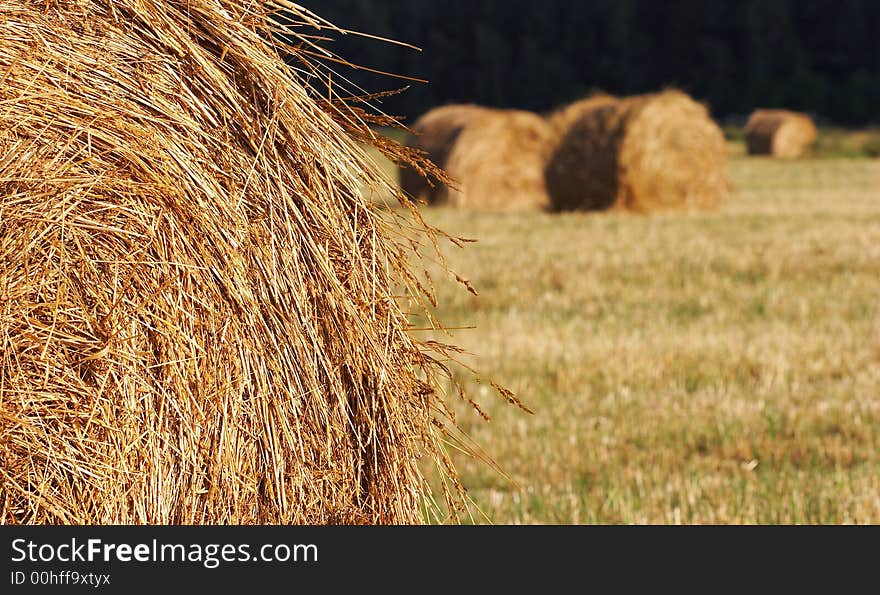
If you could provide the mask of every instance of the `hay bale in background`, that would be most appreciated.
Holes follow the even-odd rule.
[[[446,165],[447,172],[458,187],[447,191],[446,202],[457,207],[496,210],[542,209],[550,206],[543,173],[552,145],[552,131],[547,121],[534,113],[518,110],[498,110],[473,120],[466,125],[455,141]]]
[[[748,155],[769,155],[782,158],[796,158],[804,156],[808,152],[818,136],[817,128],[810,117],[806,114],[785,110],[770,110],[760,109],[752,113],[745,127],[745,135]]]
[[[358,188],[382,183],[381,174],[353,139],[370,131],[326,110],[271,45],[272,31],[296,40],[321,20],[285,1],[290,27],[269,20],[265,4],[233,0],[95,0],[85,3],[0,0],[0,103],[0,197],[0,523],[418,523],[431,495],[417,461],[425,453],[448,471],[449,504],[454,507],[463,493],[440,446],[444,403],[435,383],[440,365],[407,333],[411,254],[400,228],[367,205]],[[287,55],[307,60],[289,45]]]
[[[417,148],[425,151],[428,159],[439,168],[446,168],[451,150],[458,136],[466,125],[492,111],[488,108],[470,104],[452,104],[432,109],[420,117],[413,125],[404,142],[405,146]],[[399,170],[399,181],[401,189],[414,198],[424,198],[430,203],[441,203],[446,201],[447,188],[443,181],[432,175],[424,175],[411,166],[404,164]]]
[[[559,141],[546,168],[547,186],[554,210],[600,210],[614,207],[642,211],[675,208],[706,208],[716,206],[729,192],[730,184],[727,175],[727,149],[722,131],[710,117],[706,108],[678,90],[626,98],[615,102],[603,101],[584,109]]]
[[[596,93],[585,98],[566,105],[552,113],[548,119],[555,132],[560,136],[565,134],[574,122],[578,120],[584,113],[601,106],[613,104],[619,100],[617,97],[603,93]]]

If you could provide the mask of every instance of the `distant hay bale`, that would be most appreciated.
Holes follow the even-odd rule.
[[[557,143],[546,169],[547,186],[554,210],[600,210],[614,208],[646,212],[674,208],[708,208],[716,205],[729,193],[730,185],[727,175],[727,149],[722,131],[710,117],[706,108],[680,91],[665,91],[661,93],[631,97],[615,101],[605,100],[586,106]]]
[[[494,210],[544,209],[550,205],[543,173],[552,145],[552,131],[546,120],[533,113],[519,110],[498,110],[473,120],[466,125],[454,143],[446,165],[446,171],[457,186],[448,190],[445,202],[456,207]]]
[[[405,146],[421,149],[427,153],[427,158],[440,169],[447,167],[449,155],[458,136],[466,125],[490,112],[489,108],[471,104],[451,104],[432,109],[424,114],[410,127],[411,131],[403,142]],[[430,203],[441,203],[446,201],[447,186],[435,176],[419,172],[411,164],[404,164],[399,170],[399,182],[402,190],[414,198],[424,198]]]
[[[578,120],[586,112],[601,106],[613,104],[620,100],[617,97],[603,93],[596,93],[585,98],[566,105],[552,113],[549,117],[550,124],[557,134],[562,135],[569,130],[572,124]]]
[[[340,112],[345,105],[323,102],[281,58],[280,36],[312,45],[307,27],[330,26],[289,2],[230,0],[0,0],[0,148],[0,524],[418,523],[434,501],[419,462],[424,454],[445,472],[442,483],[453,515],[464,496],[442,444],[452,427],[439,386],[440,356],[408,334],[417,281],[408,271],[412,248],[398,225],[366,203],[360,187],[383,184],[381,173],[357,144],[370,130]],[[287,59],[309,60],[293,44],[284,48]],[[268,8],[285,7],[286,17],[269,18]]]
[[[811,118],[807,114],[785,110],[771,110],[761,109],[752,113],[745,127],[745,135],[748,155],[769,155],[782,158],[796,158],[801,157],[808,153],[818,135],[817,129]]]

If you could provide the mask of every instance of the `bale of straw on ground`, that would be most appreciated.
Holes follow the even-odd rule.
[[[796,158],[801,157],[808,153],[818,136],[818,131],[811,118],[807,114],[785,110],[776,110],[760,109],[752,113],[745,127],[745,136],[748,155],[767,155],[783,158]]]
[[[306,33],[322,21],[287,1],[285,16],[268,17],[275,4],[231,0],[0,0],[0,146],[0,523],[265,523],[408,523],[423,520],[422,507],[434,500],[419,467],[419,457],[433,458],[444,473],[449,505],[455,507],[462,492],[441,446],[446,406],[435,382],[442,368],[430,351],[406,332],[416,279],[409,274],[411,238],[366,203],[358,188],[383,182],[380,173],[355,141],[370,132],[316,97],[282,58],[308,60],[297,50],[312,43]],[[279,33],[301,45],[279,46]]]
[[[617,208],[644,212],[675,208],[706,208],[715,206],[728,194],[730,187],[727,171],[727,149],[722,131],[710,117],[706,108],[680,91],[671,91],[631,97],[615,101],[602,101],[583,110],[557,142],[545,172],[553,210],[597,210]]]
[[[404,141],[404,145],[424,151],[428,159],[439,168],[445,168],[448,163],[449,155],[458,136],[466,125],[490,112],[489,108],[471,104],[450,104],[430,110],[417,119]],[[439,177],[428,172],[420,171],[411,164],[403,164],[399,171],[399,181],[401,189],[414,198],[422,198],[433,204],[446,202],[447,185]]]
[[[455,184],[446,194],[446,203],[457,207],[492,210],[544,209],[550,205],[543,173],[552,145],[552,131],[546,120],[533,113],[520,110],[497,110],[467,124],[458,136],[449,154],[446,171]]]
[[[604,93],[595,93],[587,97],[564,106],[551,114],[548,119],[555,133],[561,136],[586,112],[604,105],[614,104],[618,101],[618,97]]]

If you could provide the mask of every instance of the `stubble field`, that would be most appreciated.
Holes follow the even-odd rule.
[[[788,162],[735,156],[730,166],[736,192],[720,210],[708,213],[651,215],[602,214],[478,213],[426,207],[426,220],[448,232],[479,240],[465,249],[445,249],[450,265],[480,292],[476,298],[452,283],[438,283],[438,318],[454,330],[450,339],[468,350],[467,363],[514,391],[535,414],[530,416],[494,397],[484,383],[464,382],[492,419],[488,424],[462,407],[460,419],[468,432],[510,477],[506,478],[481,461],[452,450],[453,458],[474,501],[474,523],[878,523],[880,517],[880,161],[867,159],[817,159]]]

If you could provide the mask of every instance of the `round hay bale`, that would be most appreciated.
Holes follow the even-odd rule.
[[[556,134],[560,136],[567,132],[573,123],[579,119],[584,113],[601,106],[615,103],[619,100],[617,97],[603,93],[596,93],[585,98],[566,105],[552,113],[549,117],[550,123]]]
[[[432,109],[420,117],[412,126],[404,141],[404,145],[425,151],[427,158],[440,169],[444,169],[447,164],[450,152],[458,136],[466,125],[490,112],[489,108],[471,104],[452,104]],[[413,198],[423,198],[432,204],[445,202],[447,189],[444,181],[429,173],[420,172],[410,165],[404,164],[399,170],[399,181],[401,189]]]
[[[534,113],[518,110],[498,110],[468,123],[458,136],[449,155],[446,171],[457,186],[447,191],[446,202],[456,207],[495,210],[543,209],[550,205],[543,173],[552,145],[553,132],[546,120]]]
[[[410,244],[390,216],[370,207],[359,188],[382,183],[382,174],[356,141],[371,132],[320,99],[284,61],[277,39],[300,40],[319,19],[293,4],[236,0],[95,0],[82,2],[0,0],[0,147],[0,482],[0,524],[157,524],[419,523],[433,498],[418,461],[424,454],[448,472],[442,483],[453,515],[463,493],[441,444],[451,427],[439,385],[439,357],[407,333],[417,279],[409,274]],[[268,10],[283,7],[289,27],[270,17]],[[287,57],[309,60],[293,45],[282,48]]]
[[[807,154],[818,137],[818,131],[812,120],[807,114],[785,110],[774,110],[760,109],[752,113],[745,127],[745,135],[748,155],[767,155],[783,158],[798,158]]]
[[[626,98],[618,101],[602,101],[583,110],[557,144],[545,171],[553,210],[597,210],[620,208],[643,212],[675,208],[707,208],[715,206],[729,192],[730,184],[727,175],[727,149],[722,131],[710,117],[706,108],[680,91],[665,91],[660,93]]]

